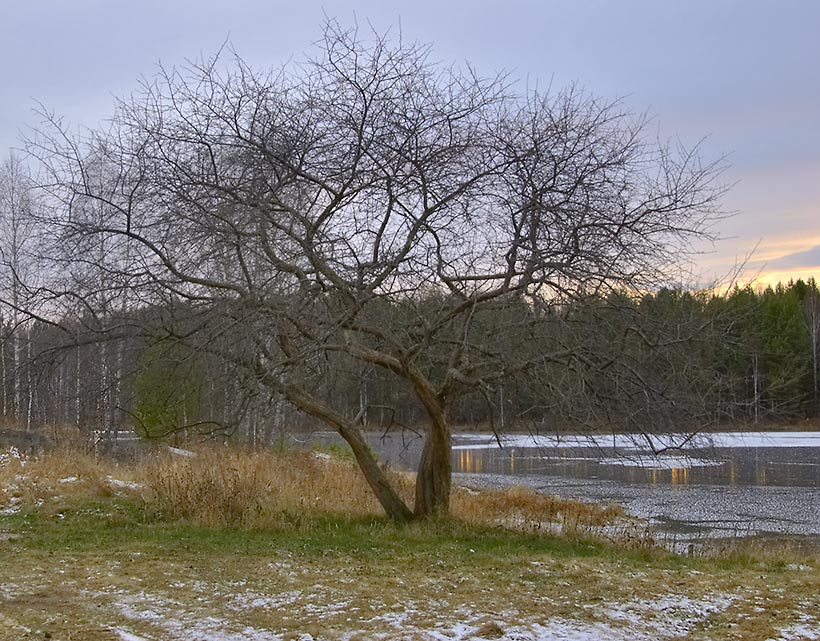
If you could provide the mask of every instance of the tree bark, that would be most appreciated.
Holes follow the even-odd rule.
[[[6,419],[8,416],[7,373],[6,364],[6,348],[7,338],[5,334],[5,324],[0,316],[0,369],[2,373],[2,418]]]
[[[293,386],[282,386],[266,372],[260,372],[262,380],[273,382],[272,388],[282,392],[287,400],[302,411],[321,420],[335,429],[349,445],[366,481],[389,518],[394,521],[401,523],[409,522],[415,516],[392,486],[384,471],[379,465],[372,451],[367,444],[360,430],[354,425],[317,400]]]
[[[431,426],[424,444],[417,472],[415,495],[415,516],[421,519],[448,514],[451,486],[451,434],[446,420],[442,417],[438,417]]]
[[[405,523],[414,519],[414,513],[409,509],[404,501],[397,493],[376,460],[371,450],[367,445],[360,431],[355,429],[340,429],[339,432],[352,449],[355,458],[368,484],[390,520],[400,523]]]

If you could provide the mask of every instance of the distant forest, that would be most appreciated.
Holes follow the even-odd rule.
[[[798,281],[761,290],[737,287],[725,294],[664,289],[640,297],[611,294],[605,300],[563,305],[541,313],[538,323],[517,321],[528,314],[509,302],[483,311],[475,326],[484,339],[513,354],[517,345],[533,345],[533,331],[573,347],[572,359],[499,378],[494,386],[462,397],[451,412],[451,423],[468,428],[563,430],[570,429],[664,430],[663,415],[670,415],[669,426],[679,426],[682,413],[690,417],[690,426],[700,428],[769,422],[795,422],[819,415],[820,291],[815,281]],[[53,323],[17,318],[8,310],[3,314],[0,356],[0,400],[4,425],[27,429],[45,426],[76,426],[81,432],[134,430],[149,438],[187,430],[224,434],[252,446],[272,442],[287,430],[320,425],[259,386],[247,373],[165,331],[169,314],[179,317],[192,311],[183,306],[175,310],[145,308],[128,316],[84,318]],[[416,398],[384,369],[365,367],[341,355],[317,358],[305,382],[319,398],[330,399],[369,429],[418,429],[425,416]],[[431,311],[442,304],[430,297]],[[191,313],[190,322],[205,322]]]

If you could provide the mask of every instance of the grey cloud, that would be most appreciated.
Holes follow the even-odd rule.
[[[772,269],[805,269],[820,266],[820,244],[810,249],[786,255],[770,263],[769,267]]]
[[[104,0],[4,2],[0,24],[0,158],[17,142],[17,130],[39,121],[32,113],[35,98],[74,125],[96,126],[113,111],[113,95],[128,96],[141,75],[152,76],[158,61],[171,65],[214,52],[227,37],[245,59],[256,67],[275,66],[310,51],[324,13],[350,25],[355,19],[365,31],[369,21],[379,31],[392,27],[406,39],[434,43],[433,58],[442,62],[470,60],[483,75],[508,69],[512,79],[531,86],[560,88],[574,81],[605,100],[623,96],[626,109],[649,112],[661,138],[678,137],[689,147],[707,135],[702,151],[706,162],[731,151],[728,183],[740,182],[724,200],[724,210],[739,212],[738,222],[724,222],[722,236],[738,236],[734,246],[716,251],[746,254],[760,238],[801,235],[816,219],[820,88],[820,40],[816,33],[820,18],[820,1],[800,0],[778,3],[767,0],[690,0],[683,2],[583,0],[567,3],[520,0],[326,0],[321,3],[284,3],[265,0],[145,0],[129,3]],[[791,212],[788,223],[772,212]],[[795,254],[781,260],[810,260]]]

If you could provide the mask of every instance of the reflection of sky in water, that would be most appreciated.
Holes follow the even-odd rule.
[[[570,436],[540,435],[506,435],[497,440],[494,436],[485,434],[455,434],[453,443],[452,464],[455,473],[551,477],[604,480],[641,484],[736,486],[766,486],[820,488],[820,432],[743,432],[699,435],[696,439],[687,439],[683,447],[668,449],[671,442],[683,440],[680,436],[653,437],[652,446],[661,453],[652,453],[643,435]],[[383,462],[413,470],[418,464],[422,442],[420,435],[406,432],[393,434],[369,434],[369,441]],[[323,433],[314,435],[320,441],[341,442],[337,434]]]
[[[633,451],[603,450],[596,448],[500,448],[496,444],[495,448],[459,449],[454,452],[453,463],[455,472],[550,476],[615,480],[633,483],[650,483],[720,485],[761,485],[811,487],[820,487],[820,448],[716,448],[709,450],[699,450],[697,456],[662,454],[657,456],[647,453],[637,454]]]
[[[623,505],[629,513],[649,519],[652,530],[684,543],[705,537],[744,536],[756,533],[797,534],[820,538],[820,511],[817,504],[817,489],[820,485],[820,442],[814,438],[755,435],[755,440],[734,435],[714,435],[713,445],[656,455],[635,449],[592,446],[530,447],[499,447],[470,434],[466,440],[484,445],[475,449],[459,448],[453,454],[453,467],[463,484],[493,487],[520,485],[532,486],[543,492],[584,500],[614,502]],[[747,443],[765,441],[770,447],[749,447]]]
[[[611,465],[631,467],[640,467],[648,469],[687,469],[695,467],[711,467],[724,465],[725,461],[676,455],[671,456],[665,455],[655,456],[639,455],[637,456],[629,456],[611,457],[599,459],[597,464],[604,465]]]
[[[820,448],[820,432],[733,432],[690,435],[686,434],[660,434],[656,435],[634,434],[594,435],[529,434],[503,435],[498,439],[494,436],[483,434],[454,434],[454,449],[464,449],[495,448],[499,447],[499,439],[503,446],[521,448],[572,448],[581,447],[660,450],[666,449],[741,448],[760,448],[797,447]]]
[[[609,480],[642,484],[680,484],[820,487],[820,432],[747,432],[700,435],[694,438],[677,435],[647,436],[641,435],[576,436],[538,435],[509,435],[501,438],[501,447],[495,438],[486,435],[460,434],[454,437],[453,465],[456,472],[551,476]]]
[[[500,438],[501,446],[494,436],[485,434],[454,434],[452,459],[453,471],[457,473],[552,477],[607,480],[637,484],[740,486],[820,487],[820,432],[745,432],[700,435],[694,439],[674,435],[654,437],[651,445],[661,453],[653,453],[644,435],[608,435],[595,437],[542,435],[506,435]],[[383,462],[413,470],[418,463],[422,442],[420,436],[406,432],[386,435],[371,433],[369,441]],[[674,448],[671,443],[685,441],[680,448]],[[328,439],[337,441],[339,436],[327,434]]]

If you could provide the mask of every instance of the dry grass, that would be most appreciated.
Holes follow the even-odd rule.
[[[352,461],[304,452],[246,452],[221,448],[202,448],[193,457],[161,453],[132,466],[120,466],[73,449],[23,461],[0,451],[0,542],[0,641],[23,638],[82,639],[143,639],[238,638],[240,630],[266,638],[299,639],[308,633],[323,639],[452,638],[468,639],[521,638],[566,638],[565,630],[578,630],[578,638],[751,640],[800,637],[800,629],[818,628],[820,559],[743,558],[734,551],[719,560],[687,557],[565,539],[528,536],[480,526],[500,523],[536,534],[555,531],[543,524],[556,523],[566,530],[605,527],[622,517],[619,509],[560,500],[518,488],[506,491],[455,489],[451,500],[455,522],[396,527],[375,519],[324,518],[329,514],[370,517],[382,514]],[[25,514],[3,513],[12,493],[19,507],[34,506]],[[412,490],[412,476],[398,476],[403,492]],[[250,528],[239,534],[233,526]]]
[[[544,529],[552,531],[557,524],[564,534],[589,534],[592,530],[609,526],[626,519],[623,509],[615,505],[601,505],[540,494],[530,488],[516,487],[503,490],[475,490],[458,486],[453,492],[451,509],[453,516],[468,523],[480,525],[499,524],[513,529],[535,533]]]
[[[129,484],[133,475],[130,469],[121,467],[112,462],[102,460],[92,453],[70,446],[37,456],[25,457],[13,449],[0,452],[0,507],[18,505],[41,505],[57,497],[95,497],[110,496]]]
[[[311,513],[337,513],[352,516],[376,515],[380,508],[353,463],[299,451],[287,452],[268,451],[254,452],[224,448],[201,448],[191,456],[164,454],[156,456],[138,470],[139,480],[144,484],[146,501],[157,508],[168,519],[180,519],[207,526],[238,526],[258,528],[280,527]]]
[[[348,460],[311,452],[251,452],[232,449],[201,449],[192,457],[167,455],[156,458],[142,470],[144,484],[149,491],[148,501],[155,504],[167,518],[176,518],[210,526],[238,525],[246,527],[267,528],[290,525],[311,513],[341,514],[354,517],[382,515],[382,511],[354,463]],[[479,491],[457,487],[452,494],[451,513],[455,519],[474,525],[498,525],[532,533],[561,531],[566,534],[589,534],[592,529],[607,526],[625,518],[623,510],[616,506],[603,506],[538,494],[527,488]],[[394,472],[392,480],[406,499],[413,496],[413,478],[411,474]]]
[[[0,507],[13,503],[41,504],[53,497],[82,496],[107,496],[124,491],[137,492],[148,510],[166,521],[183,521],[210,527],[232,526],[259,529],[276,529],[301,524],[318,514],[333,514],[352,518],[381,516],[383,512],[353,461],[316,452],[267,450],[256,452],[216,446],[198,448],[189,454],[163,450],[134,465],[120,465],[72,447],[25,460],[5,452],[0,463]],[[615,506],[604,506],[542,495],[526,488],[478,491],[457,486],[452,493],[451,512],[454,519],[471,525],[496,526],[532,533],[552,533],[559,531],[569,535],[585,534],[626,519],[622,510]],[[413,475],[388,471],[396,486],[409,502],[413,498]]]
[[[314,452],[267,450],[258,452],[215,446],[199,447],[189,456],[163,449],[135,464],[119,464],[72,446],[33,457],[24,457],[13,450],[0,451],[0,511],[33,505],[50,513],[60,512],[71,496],[81,500],[127,494],[137,499],[152,520],[187,523],[214,528],[227,526],[259,530],[309,528],[317,516],[348,518],[379,518],[384,514],[354,462],[347,458]],[[670,547],[653,541],[645,525],[625,514],[620,506],[588,503],[538,493],[529,488],[517,487],[500,490],[455,487],[451,497],[451,518],[456,522],[479,527],[498,527],[531,535],[560,534],[570,539],[606,539],[623,548]],[[818,547],[790,539],[773,544],[772,540],[741,536],[696,548],[697,556],[752,563],[817,563]],[[413,474],[388,471],[400,492],[411,503],[413,492]]]

